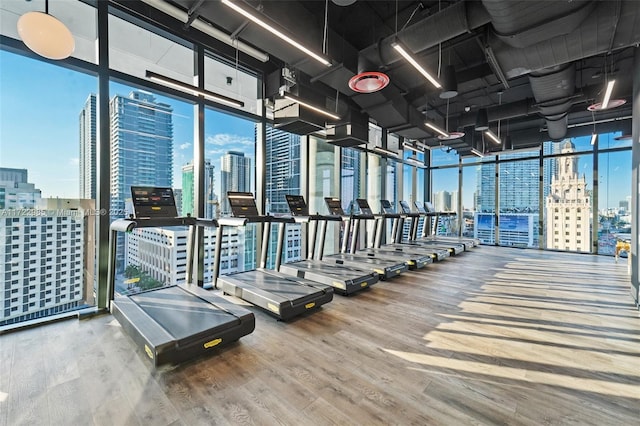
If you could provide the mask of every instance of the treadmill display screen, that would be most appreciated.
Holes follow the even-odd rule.
[[[254,197],[252,193],[248,192],[227,192],[227,194],[232,213],[233,216],[238,217],[255,217],[260,216],[258,212]]]
[[[381,204],[382,212],[384,213],[391,214],[395,213],[395,210],[391,204],[389,200],[381,200]]]
[[[366,215],[373,215],[373,213],[366,199],[357,199],[356,202],[360,210],[361,214]]]
[[[417,201],[414,204],[416,208],[418,213],[424,214],[428,213],[427,212],[423,206]]]
[[[411,209],[407,201],[400,201],[400,205],[403,213],[411,213]]]
[[[309,216],[308,206],[307,206],[303,196],[297,195],[285,195],[288,205],[292,215],[297,216]]]
[[[131,186],[132,203],[134,210],[134,217],[139,218],[165,218],[178,216],[173,191],[171,187],[161,187]]]
[[[325,197],[324,199],[329,211],[329,214],[335,216],[343,216],[344,212],[341,206],[341,203],[339,199],[330,197]]]
[[[428,202],[424,202],[425,206],[428,212],[436,212],[435,208],[433,204],[434,203]]]

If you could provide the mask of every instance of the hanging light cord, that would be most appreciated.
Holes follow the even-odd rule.
[[[49,14],[49,4],[48,0],[45,0],[45,13],[48,14]]]
[[[323,42],[323,54],[326,55],[327,46],[328,26],[328,1],[330,0],[326,0],[325,3],[325,12],[324,21]]]

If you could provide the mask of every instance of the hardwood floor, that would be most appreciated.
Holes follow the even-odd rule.
[[[71,320],[0,336],[0,426],[29,425],[370,425],[388,424],[445,425],[488,424],[538,425],[637,425],[640,420],[640,316],[631,299],[626,264],[607,257],[490,247],[481,247],[388,282],[381,282],[367,291],[350,297],[337,296],[319,311],[288,323],[279,322],[256,309],[256,331],[210,357],[155,371],[110,314],[85,321]]]

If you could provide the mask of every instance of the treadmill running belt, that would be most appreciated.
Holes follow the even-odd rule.
[[[228,329],[231,315],[208,302],[188,293],[177,286],[172,286],[161,289],[137,294],[128,297],[133,301],[178,341],[196,339],[202,334],[209,333],[218,326],[223,325]],[[236,325],[240,320],[236,318]]]

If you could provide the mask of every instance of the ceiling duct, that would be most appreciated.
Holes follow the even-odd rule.
[[[591,0],[553,1],[534,1],[528,0],[524,1],[502,0],[483,0],[482,3],[491,17],[493,32],[499,39],[510,46],[517,48],[524,48],[551,38],[567,34],[575,30],[594,10],[596,3]]]
[[[349,109],[344,121],[339,123],[326,125],[326,139],[328,143],[344,147],[350,147],[367,144],[369,133],[369,118],[366,114],[354,109]]]
[[[514,78],[535,71],[550,68],[585,58],[632,46],[640,42],[640,28],[637,24],[640,20],[640,9],[635,1],[621,1],[614,4],[620,7],[613,7],[611,2],[597,2],[591,14],[584,19],[579,26],[569,33],[565,34],[559,23],[555,22],[556,31],[549,31],[552,35],[559,32],[563,34],[550,38],[546,38],[525,48],[512,47],[506,43],[497,34],[489,34],[488,43],[492,48],[498,62],[508,79]],[[544,8],[544,2],[530,2],[537,4],[539,8]],[[531,16],[531,26],[537,21],[537,17]],[[554,10],[556,5],[561,2],[554,2]]]
[[[530,84],[540,112],[545,118],[547,122],[547,128],[549,136],[552,140],[558,140],[562,139],[566,136],[568,121],[568,113],[572,105],[571,97],[575,94],[575,65],[572,63],[565,66],[534,72],[529,75]]]

